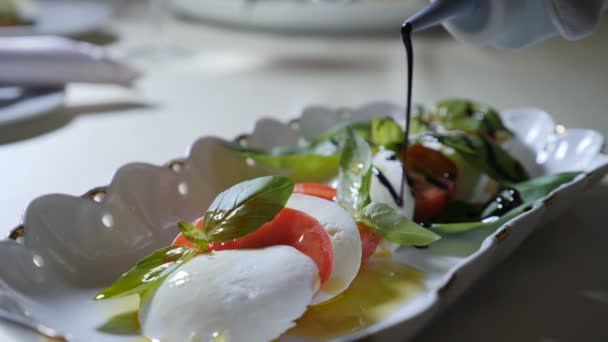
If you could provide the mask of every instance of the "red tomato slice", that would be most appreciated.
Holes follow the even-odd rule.
[[[335,201],[337,192],[334,188],[328,185],[320,183],[297,183],[294,187],[294,193],[304,194],[313,196],[325,199],[331,201]]]
[[[240,238],[231,241],[220,243],[209,243],[209,249],[215,251],[233,249],[251,249],[279,245],[286,245],[291,246],[313,259],[317,266],[322,284],[324,284],[331,275],[333,266],[333,250],[329,235],[318,221],[312,217],[300,211],[288,208],[284,208],[273,220],[265,224],[252,233]],[[177,246],[196,247],[180,233],[172,244]],[[204,220],[200,219],[194,223],[202,230]]]
[[[366,264],[369,258],[373,255],[377,248],[381,240],[381,237],[372,232],[368,227],[362,224],[358,224],[358,229],[360,234],[362,245],[362,259],[361,264],[362,266]]]
[[[328,185],[320,183],[297,183],[294,187],[294,193],[304,194],[321,198],[332,201],[336,201],[336,189]],[[358,225],[362,246],[362,265],[366,264],[367,260],[374,254],[381,240],[381,237],[373,233],[365,225]]]
[[[420,145],[414,145],[408,148],[407,157],[407,164],[408,174],[414,172],[428,176],[427,183],[430,178],[437,186],[441,186],[447,190],[448,195],[452,195],[455,191],[456,181],[458,174],[457,166],[447,157],[439,151]]]
[[[415,202],[415,208],[414,219],[418,222],[427,222],[439,216],[446,208],[448,204],[449,190],[433,185],[426,181],[425,177],[414,172],[409,172],[409,176],[413,182],[414,186],[413,187]]]

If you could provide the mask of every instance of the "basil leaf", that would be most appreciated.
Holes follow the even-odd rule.
[[[204,232],[196,226],[189,222],[185,221],[179,221],[178,226],[185,238],[196,245],[199,251],[204,253],[207,252],[208,240]]]
[[[500,183],[508,183],[506,184],[521,182],[529,179],[528,173],[520,162],[513,158],[499,145],[487,137],[478,135],[471,135],[459,132],[446,134],[432,133],[424,134],[418,137],[419,141],[428,143],[429,142],[434,143],[438,142],[453,149],[468,163],[472,166],[479,169]]]
[[[499,218],[495,216],[487,218],[481,221],[473,222],[452,223],[446,224],[435,224],[431,225],[431,229],[443,233],[447,233],[451,234],[458,233],[484,228],[492,228],[496,229],[513,218],[525,211],[526,206],[520,206],[504,215]]]
[[[558,174],[545,176],[536,178],[529,181],[513,185],[512,187],[518,191],[523,201],[523,203],[500,217],[492,216],[476,222],[450,223],[440,223],[434,224],[430,227],[434,230],[446,233],[458,233],[470,230],[491,227],[497,228],[511,219],[524,212],[536,202],[547,196],[561,185],[572,181],[581,172],[568,172]]]
[[[339,153],[339,149],[337,145],[328,140],[322,141],[307,143],[301,146],[281,146],[273,148],[268,151],[268,154],[275,156],[304,155],[312,155],[329,156],[334,155]]]
[[[399,147],[404,141],[404,133],[402,128],[392,117],[377,117],[369,121],[360,121],[344,124],[334,128],[327,132],[318,136],[313,139],[317,143],[330,140],[343,141],[347,130],[351,129],[360,136],[363,140],[367,141],[374,147],[383,147],[386,149],[397,151]]]
[[[347,130],[353,130],[364,140],[369,141],[375,146],[379,146],[396,151],[404,140],[403,132],[400,126],[390,117],[381,117],[368,121],[361,121],[344,124],[334,128],[314,138],[308,143],[303,146],[295,146],[277,147],[266,151],[264,150],[242,147],[234,143],[226,143],[228,147],[240,153],[243,157],[250,158],[261,165],[276,169],[287,170],[290,178],[297,182],[322,182],[327,181],[334,177],[338,171],[340,159],[340,145],[343,145]]]
[[[412,113],[409,130],[410,136],[412,136],[428,132],[433,130],[432,127],[429,122],[425,121],[425,116],[422,114],[418,114]]]
[[[429,230],[424,228],[405,216],[398,210],[384,203],[371,203],[364,208],[359,216],[357,221],[364,224],[375,233],[391,241],[403,246],[426,246],[440,239],[440,236]]]
[[[373,145],[394,151],[399,151],[400,146],[404,143],[404,133],[400,125],[393,119],[389,117],[379,117],[373,119],[371,122],[371,130],[370,139]]]
[[[532,203],[546,196],[563,184],[573,181],[576,177],[583,172],[564,172],[535,178],[528,181],[512,185],[512,187],[518,191],[525,203]]]
[[[368,143],[364,141],[362,137],[349,128],[346,132],[343,151],[340,161],[340,166],[338,179],[337,196],[338,201],[351,215],[356,216],[363,207],[368,204],[370,200],[369,193],[371,185],[372,169],[372,154],[371,149]]]
[[[563,184],[571,181],[581,173],[579,172],[567,172],[558,174],[545,176],[532,179],[528,181],[512,185],[508,188],[502,191],[493,198],[483,210],[481,217],[484,218],[491,216],[493,212],[499,209],[499,206],[503,205],[504,201],[512,200],[514,195],[520,198],[523,204],[532,204],[538,200],[546,196],[552,191]],[[500,202],[496,199],[501,198]],[[514,189],[516,193],[512,193]]]
[[[458,130],[478,134],[483,134],[493,139],[501,141],[512,135],[510,131],[505,127],[497,111],[488,105],[483,103],[474,102],[469,100],[457,99],[449,99],[438,102],[432,119],[441,124],[446,130]]]
[[[284,207],[293,190],[294,182],[288,178],[279,176],[268,176],[258,178],[240,183],[219,194],[209,208],[204,217],[204,233],[210,242],[223,242],[244,236],[254,231],[267,222],[271,221]]]
[[[314,142],[322,142],[332,140],[341,140],[345,135],[347,130],[351,129],[361,136],[366,141],[371,139],[371,121],[361,121],[349,122],[341,124],[332,128],[326,132],[319,135],[311,139]]]
[[[337,173],[340,158],[339,154],[329,156],[315,155],[289,155],[277,156],[262,154],[255,154],[245,153],[244,156],[251,158],[260,164],[271,168],[288,170],[287,175],[296,182],[323,182],[329,180],[334,177]]]
[[[300,182],[321,182],[334,178],[338,171],[340,155],[338,148],[329,141],[323,141],[300,147],[280,147],[272,149],[268,151],[241,147],[233,143],[227,143],[227,146],[238,153],[243,157],[250,158],[261,165],[276,169],[289,171],[287,175],[295,181]]]
[[[97,300],[127,296],[140,293],[158,284],[174,271],[182,264],[190,260],[197,253],[194,249],[176,246],[171,246],[156,251],[138,262],[132,269],[125,273],[110,286],[95,296],[94,299]]]

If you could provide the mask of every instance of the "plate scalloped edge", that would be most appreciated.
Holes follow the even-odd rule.
[[[198,140],[189,148],[188,158],[175,160],[162,167],[139,163],[127,164],[116,171],[109,186],[95,189],[80,197],[57,194],[43,196],[32,201],[25,212],[22,229],[12,236],[19,241],[0,241],[0,256],[12,262],[11,266],[0,269],[0,309],[44,324],[65,333],[74,340],[119,341],[119,337],[101,334],[94,329],[109,315],[125,309],[102,303],[93,308],[88,305],[73,307],[110,282],[145,254],[170,242],[176,231],[176,221],[181,219],[194,220],[219,191],[241,180],[277,172],[256,165],[249,160],[228,152],[221,139],[206,137]],[[439,311],[444,309],[493,266],[505,258],[536,228],[554,219],[568,206],[568,200],[599,181],[608,171],[608,156],[601,153],[604,138],[594,130],[568,129],[561,133],[555,132],[555,125],[550,115],[539,109],[525,108],[501,112],[502,117],[521,143],[506,147],[535,174],[569,171],[577,168],[586,171],[573,181],[562,186],[527,212],[492,231],[480,230],[446,238],[427,250],[401,248],[395,256],[396,261],[405,262],[427,273],[426,291],[382,321],[364,330],[340,339],[349,340],[374,334],[382,340],[401,340],[415,335]],[[403,111],[401,107],[387,102],[373,102],[356,109],[313,106],[305,108],[300,117],[287,124],[273,119],[258,120],[252,133],[239,136],[234,141],[254,147],[267,147],[297,143],[300,139],[313,136],[338,123],[368,119],[380,115],[389,115],[399,119]],[[287,341],[300,341],[300,338],[288,337]],[[55,315],[58,309],[65,315]]]

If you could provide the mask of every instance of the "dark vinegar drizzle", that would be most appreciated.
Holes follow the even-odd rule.
[[[400,207],[403,205],[403,195],[401,191],[401,194],[397,193],[397,192],[392,185],[385,175],[376,167],[372,165],[372,171],[374,175],[378,178],[378,180],[389,192],[396,204]]]
[[[487,204],[487,208],[491,205],[495,206],[495,209],[486,215],[489,217],[495,216],[500,217],[523,204],[524,202],[520,194],[516,189],[512,188],[506,188],[501,194]]]
[[[404,23],[401,29],[402,40],[405,47],[407,58],[407,91],[406,96],[405,119],[404,142],[401,148],[402,162],[402,177],[399,192],[397,192],[390,182],[380,170],[374,166],[372,166],[372,171],[382,185],[387,189],[397,205],[402,208],[404,201],[405,184],[407,181],[410,186],[412,185],[407,176],[406,168],[407,162],[407,153],[409,141],[410,122],[411,112],[411,105],[413,62],[413,56],[411,36],[412,28],[409,23]],[[390,156],[387,160],[394,160],[394,156]],[[332,141],[332,143],[337,144],[337,142]]]
[[[399,206],[402,206],[403,202],[405,187],[405,182],[408,182],[406,169],[407,161],[407,153],[409,141],[409,137],[411,114],[411,102],[413,78],[413,47],[411,38],[412,30],[411,24],[405,22],[401,29],[401,36],[405,48],[407,64],[407,85],[406,96],[405,119],[404,142],[402,148],[402,166],[403,170],[400,190],[397,202]]]

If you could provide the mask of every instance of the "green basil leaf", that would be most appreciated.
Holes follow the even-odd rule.
[[[484,218],[483,220],[474,222],[450,223],[440,223],[434,224],[430,227],[434,230],[446,233],[458,233],[470,230],[492,227],[497,228],[511,219],[524,212],[536,202],[544,198],[561,185],[572,181],[581,172],[569,172],[545,176],[536,178],[529,181],[513,185],[512,187],[518,191],[523,203],[500,217],[493,216]],[[484,214],[490,211],[491,206],[488,206]]]
[[[301,146],[297,146],[279,147],[266,151],[258,149],[244,148],[232,143],[227,143],[227,146],[238,153],[243,157],[250,158],[261,165],[271,168],[281,170],[286,170],[289,177],[295,181],[300,182],[323,182],[335,177],[338,171],[340,155],[339,150],[336,146],[329,141],[323,141]]]
[[[340,157],[340,146],[342,146],[348,130],[354,130],[364,141],[369,141],[375,146],[381,146],[387,149],[397,150],[404,139],[402,128],[391,118],[381,117],[368,121],[351,122],[336,127],[312,139],[312,141],[302,146],[293,146],[277,147],[269,150],[265,150],[242,147],[234,143],[226,143],[228,147],[238,152],[241,156],[252,159],[261,165],[280,170],[286,170],[289,177],[297,182],[323,182],[332,179],[338,172]]]
[[[134,267],[119,278],[110,286],[95,296],[94,299],[98,300],[126,296],[140,293],[158,284],[181,265],[195,256],[196,250],[189,248],[175,246],[171,246],[156,251],[138,262]]]
[[[204,217],[204,233],[210,242],[223,242],[247,235],[273,219],[284,207],[293,190],[294,182],[288,178],[279,176],[268,176],[258,178],[240,183],[219,194],[209,208]]]
[[[564,172],[535,178],[528,181],[512,185],[512,187],[518,191],[525,203],[533,203],[540,199],[542,199],[563,184],[573,181],[582,172]]]
[[[356,216],[363,207],[368,204],[370,200],[369,193],[371,185],[372,169],[372,152],[368,143],[360,136],[351,129],[347,129],[341,159],[338,180],[337,197],[338,201],[351,215]]]
[[[208,239],[203,231],[191,223],[186,221],[178,221],[178,227],[186,239],[193,243],[197,246],[199,251],[204,253],[207,252]]]
[[[363,139],[367,141],[371,139],[371,121],[366,121],[361,121],[349,122],[342,124],[336,126],[330,129],[326,132],[319,135],[313,138],[312,137],[312,141],[318,143],[333,140],[342,140],[344,137],[348,129],[351,129],[360,135]]]
[[[329,140],[325,140],[327,141],[322,141],[307,143],[301,146],[281,146],[270,149],[267,153],[274,156],[306,155],[312,155],[329,156],[339,154],[339,150],[338,146],[333,143]]]
[[[410,136],[412,136],[420,134],[431,131],[431,127],[430,123],[425,120],[425,115],[421,113],[412,113],[412,115],[410,119],[410,125],[409,130]]]
[[[447,130],[458,130],[478,134],[483,134],[496,140],[501,141],[508,137],[512,136],[511,132],[505,127],[497,111],[488,105],[483,103],[474,102],[469,100],[457,99],[450,99],[441,101],[437,104],[431,120],[438,122]]]
[[[535,178],[528,181],[512,185],[495,196],[484,209],[481,215],[481,218],[485,218],[491,216],[491,213],[498,209],[499,202],[495,199],[501,198],[501,202],[507,199],[511,199],[515,195],[520,197],[523,204],[532,204],[548,195],[551,192],[563,184],[571,181],[581,173],[579,172],[567,172]],[[512,189],[516,190],[516,194],[512,194]]]
[[[440,236],[429,230],[424,228],[405,216],[398,210],[385,203],[371,203],[364,208],[359,216],[357,221],[367,226],[375,233],[391,241],[403,246],[426,246],[440,239]]]
[[[512,157],[499,145],[489,138],[479,135],[471,135],[459,132],[445,134],[433,133],[424,134],[418,137],[419,141],[424,142],[438,142],[453,149],[468,163],[472,166],[482,171],[500,183],[510,184],[525,181],[529,179],[528,173],[520,162]]]
[[[262,154],[255,154],[245,153],[244,156],[251,158],[261,165],[277,169],[288,170],[287,175],[296,182],[324,182],[330,180],[337,174],[339,165],[340,155],[338,154],[328,156],[316,155],[289,155],[277,156]]]
[[[404,140],[404,133],[400,125],[393,119],[389,117],[376,117],[371,122],[371,134],[370,140],[374,146],[384,147],[386,149],[398,151]]]
[[[499,217],[490,217],[485,219],[481,221],[471,222],[454,223],[442,224],[433,224],[431,227],[432,230],[444,233],[454,234],[483,228],[492,228],[496,229],[513,218],[524,212],[526,207],[521,206],[498,218]]]

